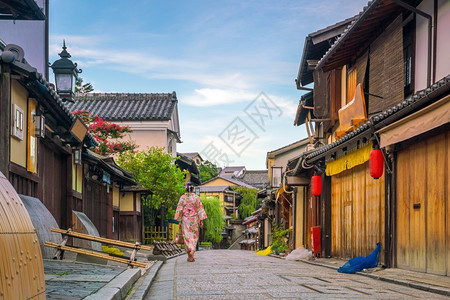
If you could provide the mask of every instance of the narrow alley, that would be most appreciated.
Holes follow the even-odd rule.
[[[255,255],[252,251],[229,250],[215,250],[196,252],[196,261],[192,263],[185,260],[187,256],[183,255],[167,261],[161,268],[155,278],[145,299],[177,299],[181,300],[196,299],[337,299],[409,299],[413,298],[426,299],[449,299],[444,296],[355,274],[342,274],[332,269],[309,264],[299,261],[288,261],[272,257]]]

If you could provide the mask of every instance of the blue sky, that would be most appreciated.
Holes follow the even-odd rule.
[[[64,39],[73,59],[83,70],[81,76],[85,82],[91,82],[96,92],[163,93],[176,92],[179,103],[179,113],[182,144],[178,144],[178,152],[199,152],[203,158],[214,161],[219,165],[243,165],[250,169],[265,169],[266,153],[307,137],[305,128],[293,126],[294,117],[300,96],[305,92],[296,90],[295,81],[306,35],[359,13],[367,2],[362,0],[268,1],[180,1],[52,0],[50,4],[50,62],[56,60]]]

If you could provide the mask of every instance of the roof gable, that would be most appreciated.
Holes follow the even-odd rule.
[[[248,184],[247,183],[233,177],[229,177],[227,176],[223,177],[219,175],[203,183],[202,186],[215,186],[213,185],[222,186],[227,185],[227,183],[232,186],[240,186],[242,187],[255,189],[256,188]]]
[[[177,104],[176,92],[170,93],[95,93],[77,94],[75,97],[75,103],[68,103],[67,106],[70,111],[85,110],[89,112],[93,115],[97,115],[106,120],[117,121],[134,121],[157,120],[171,120]]]
[[[306,36],[303,51],[302,57],[300,64],[298,75],[296,80],[297,88],[307,85],[313,82],[313,69],[308,68],[308,60],[314,60],[318,61],[326,52],[330,48],[330,43],[337,39],[339,35],[341,35],[355,17],[352,17],[325,28],[317,31]]]
[[[359,55],[365,48],[364,46],[369,44],[375,40],[381,33],[395,18],[400,13],[405,9],[390,0],[373,0],[368,3],[343,33],[328,50],[318,63],[315,69],[322,69],[328,71],[346,64]],[[413,0],[402,0],[407,4],[414,6],[421,1]]]

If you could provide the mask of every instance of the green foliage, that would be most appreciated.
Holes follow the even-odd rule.
[[[286,229],[281,229],[280,227],[274,226],[272,230],[273,243],[271,247],[273,252],[275,252],[275,254],[279,254],[280,253],[285,252],[285,250],[289,248],[288,242],[289,238],[289,234],[292,230],[292,228]]]
[[[177,159],[164,151],[164,148],[152,147],[144,151],[140,151],[135,153],[127,152],[117,158],[117,162],[121,167],[133,173],[134,179],[144,187],[149,189],[154,193],[143,200],[143,205],[155,211],[163,207],[169,211],[165,218],[173,217],[179,197],[184,192],[185,172],[181,171],[173,162]]]
[[[117,248],[113,247],[110,247],[102,245],[102,251],[105,253],[111,254],[117,256],[123,256],[124,253]]]
[[[208,161],[203,162],[203,164],[199,166],[200,176],[201,182],[204,182],[210,179],[215,177],[219,174],[217,166],[213,163],[207,160]]]
[[[223,214],[221,202],[217,196],[212,196],[208,197],[200,197],[203,204],[207,217],[203,222],[204,223],[205,239],[206,241],[214,243],[220,243],[222,240],[222,233],[221,235],[222,230],[225,226],[225,219],[223,218]]]
[[[200,246],[210,246],[213,244],[210,242],[202,242],[201,241]]]
[[[255,189],[240,187],[232,187],[232,189],[236,192],[241,193],[242,197],[240,204],[238,208],[239,214],[239,218],[242,220],[249,216],[256,210],[260,207],[261,203],[257,197],[257,190]]]
[[[86,93],[93,92],[94,90],[93,85],[90,83],[83,84],[83,79],[80,77],[78,77],[75,82],[75,93]]]

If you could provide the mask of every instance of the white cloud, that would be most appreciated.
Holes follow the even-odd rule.
[[[195,94],[189,95],[183,98],[183,102],[190,105],[202,107],[229,104],[237,103],[241,102],[252,101],[255,97],[255,93],[242,90],[221,89],[215,88],[203,88],[199,89],[194,89]]]

